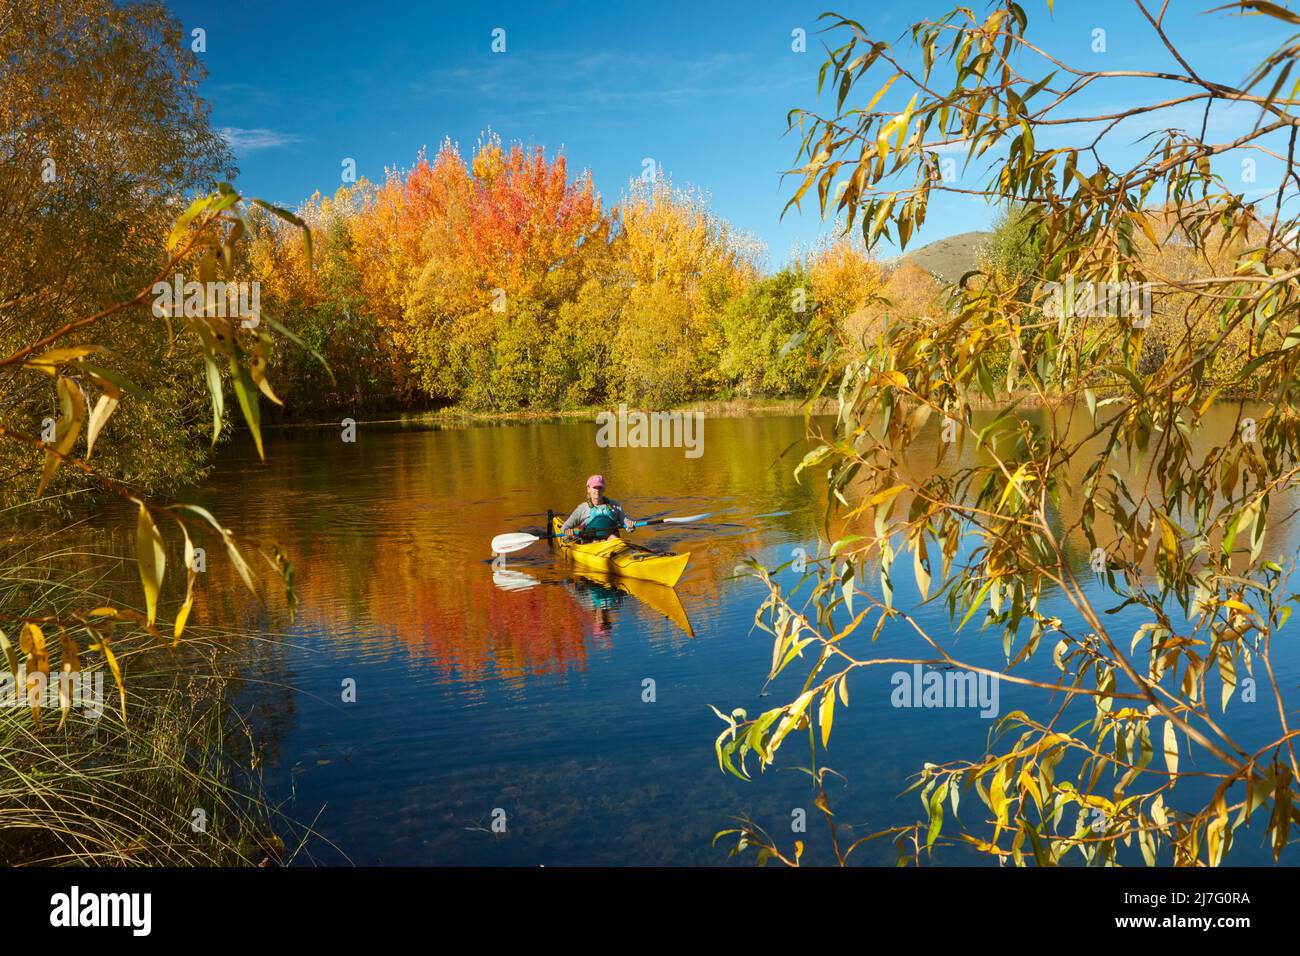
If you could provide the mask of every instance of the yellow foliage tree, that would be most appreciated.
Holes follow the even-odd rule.
[[[946,308],[944,287],[928,270],[908,260],[904,260],[894,268],[864,303],[843,319],[842,329],[851,342],[860,347],[864,339],[876,335],[884,318],[914,320],[940,317]]]
[[[678,402],[712,392],[719,384],[717,369],[723,342],[720,317],[727,302],[756,282],[762,247],[748,235],[740,233],[710,210],[703,195],[695,190],[675,188],[669,179],[661,176],[652,180],[633,180],[619,209],[619,230],[611,248],[613,277],[629,290],[630,298],[615,336],[615,391],[631,401]]]
[[[816,244],[812,251],[803,257],[802,270],[810,279],[812,297],[817,305],[820,319],[842,327],[846,320],[873,299],[880,291],[884,282],[881,267],[869,254],[860,240],[841,234],[836,234]]]

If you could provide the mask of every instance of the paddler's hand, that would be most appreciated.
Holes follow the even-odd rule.
[[[625,518],[624,526],[628,532],[635,530],[635,522],[629,518]]]

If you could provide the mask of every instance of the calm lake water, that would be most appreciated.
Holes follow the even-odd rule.
[[[295,624],[235,587],[223,558],[214,554],[202,583],[202,620],[242,621],[253,636],[237,653],[248,681],[242,700],[266,746],[264,770],[273,798],[323,836],[308,846],[316,862],[367,864],[722,864],[729,861],[712,836],[746,812],[788,847],[797,836],[809,845],[805,861],[829,862],[829,842],[808,788],[806,743],[792,734],[774,768],[746,783],[719,772],[713,742],[723,726],[708,707],[761,709],[790,699],[807,666],[760,696],[771,656],[770,639],[750,627],[764,589],[732,569],[750,555],[772,567],[790,560],[796,548],[818,555],[823,488],[789,477],[804,450],[800,416],[707,419],[703,455],[692,460],[679,449],[599,449],[592,421],[397,431],[363,426],[354,445],[322,433],[275,433],[263,465],[247,444],[227,446],[210,481],[185,498],[201,502],[243,533],[278,539],[294,560],[301,602]],[[893,668],[874,668],[850,680],[850,707],[838,710],[830,750],[817,758],[845,776],[829,789],[846,838],[922,818],[916,794],[900,795],[924,762],[979,757],[993,722],[974,709],[910,709],[891,706]],[[547,508],[568,512],[582,499],[584,478],[595,471],[608,477],[608,493],[633,515],[715,513],[697,526],[639,530],[634,540],[694,555],[675,593],[635,596],[571,574],[544,543],[508,558],[505,572],[491,565],[488,542],[498,532],[540,529]],[[1262,685],[1258,703],[1229,707],[1224,729],[1261,743],[1277,736],[1275,705]],[[992,668],[1005,665],[1000,639],[971,623],[950,645],[962,659]],[[998,713],[1055,707],[1046,694],[1001,684]],[[887,627],[877,644],[881,656],[929,657],[911,632]],[[1230,863],[1266,863],[1262,820],[1239,836]],[[1300,684],[1300,658],[1291,639],[1273,661],[1284,689]],[[1016,673],[1049,681],[1057,677],[1048,646]],[[893,844],[876,841],[854,855],[860,863],[893,865]],[[936,634],[950,634],[944,606],[912,608]],[[898,605],[916,604],[908,560],[895,573]],[[941,865],[989,861],[955,847],[935,858]],[[1173,805],[1202,796],[1195,779],[1180,780]],[[962,813],[981,820],[985,807],[968,791]],[[1130,635],[1140,618],[1114,617],[1116,633]],[[796,810],[807,811],[808,833],[790,832]],[[505,811],[506,833],[490,830],[497,810]],[[654,681],[655,701],[642,700],[646,680]],[[342,699],[355,681],[355,703]]]

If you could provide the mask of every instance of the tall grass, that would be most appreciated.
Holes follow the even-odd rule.
[[[38,724],[28,707],[0,706],[0,863],[7,865],[277,865],[291,861],[301,844],[288,850],[282,837],[300,830],[267,802],[258,772],[259,754],[251,732],[232,704],[239,682],[225,645],[233,636],[195,627],[176,650],[145,634],[119,636],[114,646],[126,677],[127,723],[122,722],[114,677],[104,673],[103,713],[96,719],[89,710],[72,708],[60,729],[59,714],[46,711]],[[17,644],[13,620],[26,616],[55,615],[105,604],[121,559],[80,547],[84,529],[64,528],[52,536],[26,537],[20,531],[0,540],[0,625]],[[99,655],[83,650],[81,664],[89,673],[105,666]],[[50,669],[57,674],[57,640]]]

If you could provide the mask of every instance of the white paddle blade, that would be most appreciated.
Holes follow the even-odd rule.
[[[682,517],[670,517],[662,519],[664,523],[688,523],[698,521],[703,519],[709,517],[711,513],[705,513],[692,516]]]
[[[521,550],[540,540],[537,536],[522,532],[500,534],[491,540],[491,550],[497,554],[506,554]]]

